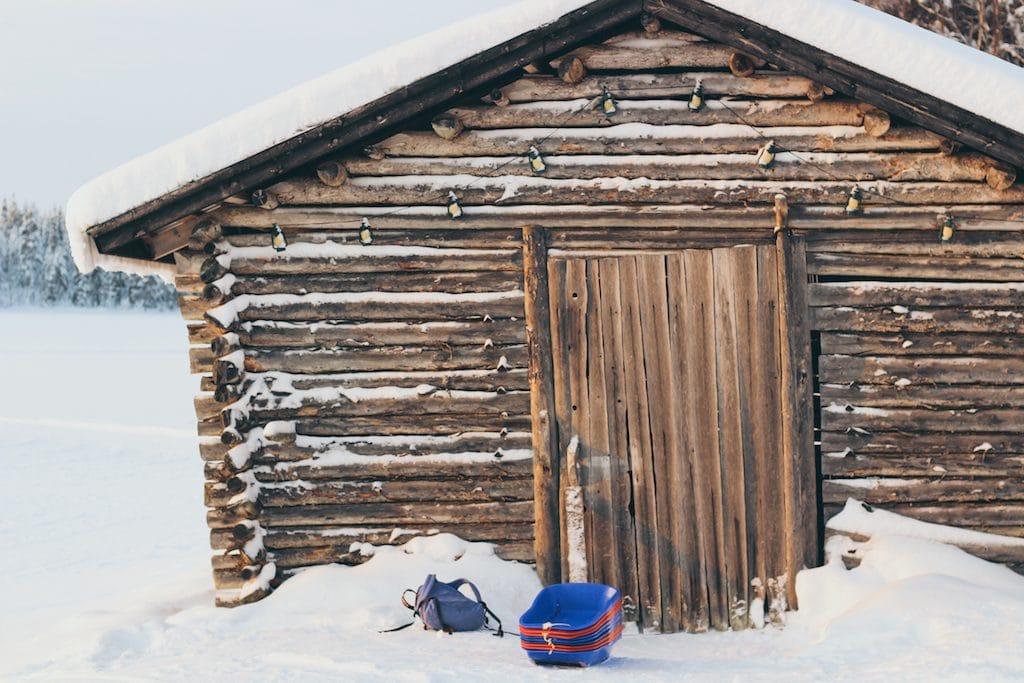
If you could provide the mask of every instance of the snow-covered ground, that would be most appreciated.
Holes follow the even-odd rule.
[[[0,312],[0,560],[0,680],[317,681],[637,680],[697,680],[1018,681],[1024,679],[1024,649],[1019,647],[1024,611],[1024,578],[946,545],[901,537],[879,536],[858,550],[862,566],[849,571],[839,562],[799,575],[800,610],[783,629],[686,636],[624,636],[607,663],[589,671],[535,667],[522,654],[514,637],[495,638],[484,632],[446,636],[413,629],[383,635],[376,630],[403,623],[409,615],[397,602],[402,589],[415,586],[431,571],[446,579],[469,576],[511,629],[540,584],[527,567],[498,560],[484,544],[467,544],[448,536],[416,540],[401,549],[381,548],[360,568],[320,567],[295,577],[264,602],[234,610],[214,609],[201,496],[201,468],[192,437],[191,397],[194,381],[188,376],[183,326],[176,315],[64,312]]]

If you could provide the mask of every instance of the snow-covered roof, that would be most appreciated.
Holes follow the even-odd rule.
[[[86,272],[98,266],[120,270],[168,275],[169,266],[99,253],[88,230],[171,193],[199,185],[211,175],[351,112],[407,85],[591,4],[594,0],[524,0],[518,4],[473,18],[380,52],[294,88],[120,166],[85,184],[69,198],[65,221],[77,266]],[[714,5],[902,84],[955,105],[1017,133],[1024,134],[1024,69],[850,0],[704,0]]]

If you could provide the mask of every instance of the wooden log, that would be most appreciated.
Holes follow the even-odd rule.
[[[419,389],[413,389],[398,397],[390,396],[382,398],[365,397],[354,401],[340,396],[335,399],[326,399],[315,393],[309,395],[280,398],[266,395],[255,396],[243,411],[230,409],[231,426],[241,425],[246,426],[298,416],[305,418],[316,417],[339,417],[389,415],[393,416],[404,415],[409,416],[421,413],[468,413],[478,415],[527,412],[529,403],[529,394],[525,392],[449,392],[441,389],[425,395],[418,394]],[[401,390],[386,388],[387,393],[395,393]]]
[[[1024,412],[1018,408],[1011,409],[993,408],[937,410],[906,408],[861,408],[854,406],[834,405],[822,410],[821,425],[822,431],[844,432],[848,429],[865,429],[869,431],[895,431],[909,433],[919,432],[1000,433],[1011,433],[1019,430],[1024,418]]]
[[[986,180],[990,187],[997,190],[1006,190],[1013,186],[1017,178],[1017,170],[1012,166],[999,162],[992,164],[987,170],[986,175]]]
[[[235,357],[229,358],[219,358],[214,361],[213,368],[214,377],[217,384],[237,384],[243,380],[245,372],[244,367],[238,363]]]
[[[693,70],[694,69],[723,68],[728,64],[733,50],[727,46],[709,42],[679,41],[674,45],[665,45],[663,41],[646,41],[606,43],[578,48],[565,58],[553,60],[549,63],[552,68],[557,68],[561,79],[572,85],[579,84],[585,77],[588,71],[633,71],[668,68]],[[586,67],[582,71],[577,67],[572,79],[562,78],[563,66],[567,60],[579,61],[579,67]]]
[[[318,481],[343,479],[350,482],[365,481],[373,482],[383,480],[396,481],[408,479],[429,479],[436,487],[441,488],[446,480],[465,480],[474,479],[492,481],[523,480],[527,489],[532,486],[531,479],[532,464],[530,459],[500,459],[493,456],[487,461],[459,459],[459,452],[452,452],[451,463],[439,463],[436,459],[424,458],[422,462],[416,462],[418,455],[411,454],[398,461],[366,456],[365,461],[342,465],[321,465],[316,457],[290,462],[275,462],[269,458],[258,457],[256,461],[271,464],[274,469],[268,473],[258,469],[255,474],[259,481],[275,482],[294,480]],[[498,454],[504,446],[498,445],[491,453]],[[329,449],[316,455],[329,454]],[[532,498],[524,495],[521,499]]]
[[[546,228],[607,227],[621,229],[625,225],[637,228],[705,229],[709,228],[735,230],[765,229],[766,214],[763,207],[716,206],[713,211],[704,205],[639,205],[634,203],[593,206],[536,205],[467,207],[457,227],[462,230],[472,231],[543,222]],[[969,238],[973,231],[1015,233],[1024,217],[1024,210],[1018,205],[958,204],[946,206],[880,206],[862,216],[845,216],[837,223],[837,206],[799,205],[791,208],[790,225],[793,230],[838,233],[848,237],[857,230],[875,236],[881,227],[889,231],[916,231],[917,236],[930,238],[936,244],[935,216],[948,209],[957,216],[957,239]],[[399,214],[384,206],[279,208],[272,214],[236,207],[219,209],[218,218],[225,227],[270,227],[274,222],[290,228],[314,229],[335,226],[342,221],[357,224],[366,215],[379,227],[426,230],[452,227],[453,223],[442,206],[408,206]],[[487,267],[480,266],[469,270],[517,270],[522,267],[517,255],[505,261],[496,260]],[[326,266],[320,265],[305,271],[307,265],[283,258],[285,272],[323,272]],[[278,269],[273,260],[267,260],[247,274],[271,274]],[[958,244],[950,243],[940,248],[955,254]]]
[[[827,503],[841,503],[852,497],[856,497],[870,504],[962,502],[1011,502],[1024,500],[1024,485],[1019,475],[1007,478],[971,479],[888,479],[881,477],[849,480],[831,479],[822,482],[822,500]]]
[[[808,252],[823,253],[930,256],[946,258],[963,258],[970,257],[978,259],[1005,258],[1018,253],[1020,242],[1013,234],[996,230],[976,230],[958,234],[956,241],[943,244],[936,243],[936,233],[932,233],[901,229],[882,229],[873,231],[836,231],[826,234],[808,235],[807,240]],[[1005,215],[1005,219],[1014,220],[1013,215]]]
[[[811,309],[812,327],[817,330],[832,330],[852,332],[872,332],[959,333],[1024,334],[1024,309],[980,309],[960,310],[952,308],[918,308],[906,313],[894,312],[891,307],[874,307],[856,308],[845,306],[832,307],[816,307]]]
[[[699,112],[690,111],[687,100],[630,99],[617,102],[617,113],[612,120],[598,110],[586,107],[581,100],[519,103],[498,110],[484,106],[456,107],[452,109],[467,126],[475,130],[556,127],[608,127],[624,123],[671,124],[737,124],[739,117],[754,126],[861,126],[865,115],[854,101],[832,100],[816,104],[806,101],[783,99],[734,100],[709,100]],[[385,159],[377,162],[356,158],[346,159],[346,164],[355,164],[349,169],[356,174],[372,174],[375,166],[385,168],[395,160]],[[943,159],[954,165],[957,160]],[[980,171],[983,178],[985,171],[983,167]]]
[[[268,529],[263,541],[270,552],[293,548],[310,548],[330,546],[348,546],[354,543],[368,543],[374,545],[401,545],[418,536],[429,536],[438,533],[455,533],[468,541],[531,541],[533,534],[532,523],[488,524],[463,523],[449,527],[438,527],[434,525],[407,525],[401,529],[396,529],[392,526],[376,527],[363,525],[347,528],[288,527]]]
[[[662,26],[660,20],[657,16],[648,12],[642,12],[640,19],[642,27],[645,33],[651,34],[660,32]]]
[[[762,169],[745,154],[638,155],[632,156],[545,156],[547,179],[593,179],[605,177],[648,178],[655,180],[752,180],[769,178],[781,180],[865,181],[885,179],[900,181],[940,180],[945,181],[979,181],[985,178],[984,161],[979,157],[943,157],[930,153],[857,153],[811,152],[796,157],[785,153],[779,155],[771,169]],[[396,157],[380,162],[349,162],[355,173],[374,176],[405,175],[482,175],[499,173],[505,176],[533,176],[527,164],[508,164],[508,157]],[[710,103],[701,113],[712,111]],[[628,116],[628,111],[623,109],[619,112]]]
[[[343,256],[326,253],[323,257],[311,258],[272,254],[255,257],[235,257],[230,262],[231,272],[240,275],[299,275],[401,271],[436,271],[445,272],[490,271],[517,271],[521,268],[518,253],[506,250],[469,250],[439,249],[435,252],[427,251],[420,254],[396,253],[386,250],[368,249],[359,253]],[[221,275],[228,271],[225,267]]]
[[[813,103],[821,102],[826,97],[832,96],[835,92],[832,88],[820,83],[812,81],[807,84],[802,94],[803,94]]]
[[[431,126],[437,136],[444,140],[453,140],[459,136],[464,130],[464,123],[455,115],[447,112],[436,116],[431,120]]]
[[[996,407],[1011,408],[1024,405],[1024,385],[1005,386],[950,385],[946,386],[901,384],[821,384],[820,391],[822,404],[853,405],[863,407],[888,408],[925,408],[929,409],[952,408],[967,410],[974,408],[992,408]]]
[[[988,455],[971,453],[964,455],[957,454],[888,456],[852,455],[841,457],[823,457],[821,462],[823,478],[849,478],[879,476],[886,477],[955,477],[996,478],[1019,477],[1024,471],[1024,455]]]
[[[409,480],[403,481],[324,482],[313,484],[298,484],[294,486],[267,485],[260,489],[259,500],[265,511],[280,507],[315,505],[359,505],[372,503],[451,502],[524,501],[533,499],[532,482],[528,479],[499,480],[481,479],[461,479],[442,482]]]
[[[273,372],[252,375],[240,386],[247,391],[253,380],[262,379],[269,388],[280,382],[286,383],[294,390],[304,390],[324,388],[344,389],[386,387],[415,387],[426,384],[449,390],[503,392],[517,390],[529,390],[526,367],[500,372],[494,369],[402,371],[354,372],[334,374],[317,374],[307,375],[290,373],[286,376]]]
[[[514,272],[496,270],[473,272],[420,272],[338,273],[330,275],[305,275],[251,276],[236,279],[224,295],[238,296],[246,294],[302,294],[312,292],[328,293],[373,291],[378,292],[407,292],[414,291],[459,293],[513,291],[522,288],[520,277]]]
[[[669,98],[688,97],[698,79],[702,82],[707,97],[723,96],[765,98],[784,97],[804,97],[812,81],[804,77],[780,72],[756,75],[746,78],[740,78],[728,73],[705,71],[677,74],[607,74],[586,78],[578,84],[570,85],[553,76],[527,76],[502,88],[512,102],[529,102],[543,100],[591,99],[600,95],[605,86],[611,92],[628,93],[629,98]],[[717,64],[725,65],[725,58]]]
[[[191,347],[189,350],[190,372],[193,374],[207,373],[213,371],[214,357],[209,348],[199,347]]]
[[[913,384],[1016,384],[1024,371],[1024,357],[948,357],[868,356],[822,355],[819,358],[819,374],[821,381],[834,383],[855,382],[863,384],[890,384],[904,378]]]
[[[519,243],[521,238],[516,229],[492,229],[475,231],[468,233],[450,222],[447,229],[381,229],[374,225],[374,243],[381,246],[434,247],[439,248],[489,250],[515,248]],[[347,229],[335,227],[312,230],[289,229],[289,240],[292,245],[304,243],[326,245],[326,248],[335,249],[340,245],[350,245],[354,253],[333,255],[369,255],[374,250],[367,250],[361,245],[355,248],[358,241],[358,228],[352,226]],[[249,231],[226,236],[224,242],[232,247],[267,247],[266,235]],[[416,249],[410,251],[419,255],[433,253],[428,250]]]
[[[194,406],[196,417],[200,420],[205,420],[213,418],[219,415],[223,407],[220,402],[217,401],[212,393],[205,392],[194,397]]]
[[[217,337],[210,343],[210,348],[213,357],[218,358],[228,355],[241,349],[241,343],[238,335],[234,333],[228,333],[228,334]]]
[[[334,320],[340,322],[369,321],[485,321],[491,319],[517,319],[523,316],[523,301],[521,291],[500,293],[462,294],[434,293],[399,293],[384,297],[374,293],[358,294],[323,294],[316,298],[308,298],[302,295],[278,295],[273,297],[251,296],[228,309],[213,309],[207,312],[208,318],[228,328],[240,321],[319,321]]]
[[[174,288],[179,295],[200,295],[205,287],[197,275],[188,274],[190,275],[175,275],[174,280]]]
[[[546,586],[561,581],[559,506],[559,471],[558,450],[559,437],[554,396],[554,373],[551,344],[551,334],[546,233],[543,229],[528,226],[523,228],[524,300],[529,360],[530,410],[532,424],[534,517],[536,521],[534,552],[539,577]]]
[[[1015,307],[1020,303],[1024,294],[1024,283],[971,283],[858,281],[851,283],[838,282],[816,283],[809,285],[810,306],[825,306],[840,305],[860,307],[869,306],[960,307]]]
[[[996,504],[979,502],[970,504],[955,504],[933,505],[913,503],[890,503],[883,506],[885,510],[932,523],[982,530],[987,528],[991,532],[1007,535],[1017,535],[1024,526],[1024,505],[1017,503]]]
[[[457,524],[471,518],[478,523],[503,523],[528,522],[532,520],[533,501],[511,502],[461,503],[373,503],[357,505],[321,506],[317,505],[269,509],[262,512],[260,519],[272,527],[287,526],[330,526],[357,525],[371,518],[374,524]]]
[[[258,208],[266,210],[274,210],[279,204],[278,198],[272,193],[261,188],[253,191],[251,195],[251,201],[252,205]]]
[[[344,164],[338,161],[328,160],[317,165],[316,170],[316,175],[320,182],[328,186],[335,187],[343,185],[348,180],[348,172]]]
[[[472,346],[520,344],[526,342],[526,331],[522,320],[493,320],[488,322],[441,322],[419,323],[401,322],[345,323],[326,321],[310,324],[275,321],[255,321],[246,325],[236,336],[245,345],[251,347],[316,347],[331,348],[410,345],[417,346]]]
[[[530,428],[529,415],[511,415],[423,414],[414,419],[405,420],[376,416],[368,417],[297,419],[297,433],[310,436],[335,436],[341,434],[352,436],[411,435],[447,435],[471,432],[495,432],[504,429],[511,431],[522,431]]]
[[[942,155],[947,156],[952,156],[958,154],[962,148],[962,144],[958,141],[947,138],[943,138],[940,144],[939,150]]]
[[[512,186],[506,178],[478,176],[474,185],[463,190],[458,198],[463,206],[496,204],[613,204],[625,201],[665,204],[730,204],[736,202],[771,204],[776,194],[785,193],[793,203],[846,205],[849,183],[830,181],[753,180],[711,182],[700,179],[672,180],[654,180],[643,178],[626,181],[619,178],[563,179],[541,177],[517,179]],[[376,202],[388,205],[422,205],[437,200],[439,187],[450,185],[457,176],[395,177],[356,177],[343,187],[329,188],[300,179],[282,182],[275,186],[284,203],[290,206],[336,204],[366,204]],[[876,181],[863,188],[904,204],[934,204],[951,203],[969,193],[975,200],[985,202],[1024,202],[1024,189],[999,191],[974,183],[929,183]]]
[[[902,355],[916,356],[923,355],[953,355],[1015,356],[1020,354],[1020,339],[1014,335],[972,334],[920,334],[916,333],[874,334],[822,333],[821,338],[821,353],[827,355],[868,355],[879,356]]]
[[[863,125],[866,132],[873,137],[881,137],[887,133],[891,127],[891,120],[888,113],[879,109],[871,108],[864,112],[863,119]]]
[[[782,442],[784,461],[783,474],[788,496],[784,503],[786,517],[788,578],[786,587],[788,602],[794,608],[798,608],[795,586],[795,574],[803,568],[816,566],[819,561],[819,550],[816,490],[817,484],[813,451],[813,375],[809,345],[811,323],[807,298],[806,256],[803,242],[782,229],[777,236],[777,253],[779,292],[779,324],[782,331],[780,353]]]
[[[228,273],[228,268],[221,262],[223,261],[214,255],[205,259],[202,264],[200,270],[200,277],[203,282],[209,284],[219,279]]]
[[[1018,282],[1024,280],[1024,260],[1017,258],[987,258],[907,255],[903,254],[858,254],[817,252],[808,254],[808,270],[812,275],[885,278],[938,279],[958,281],[981,281]]]
[[[430,133],[414,132],[400,133],[381,142],[380,147],[390,156],[458,156],[507,155],[510,150],[525,150],[533,142],[545,156],[559,154],[644,154],[648,153],[681,154],[704,153],[713,143],[716,153],[754,153],[764,144],[760,137],[752,136],[746,124],[722,124],[712,131],[705,127],[692,125],[656,126],[645,124],[619,124],[600,129],[578,128],[559,130],[543,142],[538,141],[551,131],[525,128],[509,130],[500,135],[493,132],[466,132],[456,140],[445,141]],[[880,138],[872,137],[859,128],[834,127],[827,132],[810,127],[780,127],[762,129],[762,134],[775,140],[778,146],[786,150],[863,152],[868,151],[920,151],[937,149],[940,137],[917,128],[894,128]]]
[[[525,345],[481,348],[456,346],[449,349],[439,348],[401,346],[358,349],[257,350],[246,356],[246,369],[253,372],[279,371],[297,373],[327,373],[388,370],[393,371],[458,370],[471,369],[496,369],[503,358],[510,367],[526,368],[527,364],[527,353]],[[240,375],[229,369],[225,369],[225,384],[240,380]]]
[[[570,55],[558,60],[552,61],[551,66],[557,70],[558,77],[567,84],[576,84],[582,81],[587,75],[587,68],[582,59],[577,55]]]
[[[205,249],[206,246],[223,238],[223,230],[218,222],[210,218],[205,218],[198,221],[192,229],[187,244],[188,248],[198,251]]]
[[[858,455],[888,454],[893,455],[919,454],[926,455],[956,453],[979,453],[983,461],[990,455],[1024,453],[1024,435],[989,433],[931,433],[861,432],[850,430],[846,432],[822,432],[821,437],[821,450],[824,455],[840,456],[852,451]]]

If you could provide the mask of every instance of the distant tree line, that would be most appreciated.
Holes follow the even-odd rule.
[[[5,200],[0,205],[0,307],[37,306],[113,307],[147,309],[173,309],[176,305],[175,289],[154,276],[143,277],[98,269],[86,275],[79,273],[73,262],[62,213],[56,210],[41,212],[36,207]]]
[[[1024,0],[859,0],[866,4],[951,38],[1019,65],[1024,65]]]

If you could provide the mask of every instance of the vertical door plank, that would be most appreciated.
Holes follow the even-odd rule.
[[[631,509],[632,495],[625,390],[626,383],[622,334],[622,314],[619,279],[619,258],[600,259],[600,294],[602,305],[602,334],[604,350],[604,374],[606,387],[611,473],[611,517],[614,529],[616,545],[614,558],[618,582],[611,584],[617,586],[624,598],[624,617],[634,621],[636,617],[635,605],[639,605],[635,529]]]
[[[567,544],[565,508],[567,476],[565,458],[569,442],[572,436],[572,416],[568,372],[568,317],[566,293],[566,261],[559,259],[548,259],[548,277],[551,307],[550,308],[550,323],[554,387],[555,409],[558,439],[557,459],[560,473],[558,497],[559,505],[559,513],[561,576],[567,579],[569,575],[568,566],[569,549]]]
[[[566,261],[566,286],[565,295],[567,318],[567,369],[571,423],[571,435],[576,438],[577,448],[567,447],[567,457],[571,461],[575,453],[576,471],[580,485],[584,492],[584,504],[586,505],[586,490],[589,483],[586,477],[586,464],[590,439],[589,404],[587,387],[588,333],[587,313],[589,296],[585,261],[576,259]],[[585,507],[584,516],[584,531],[586,542],[587,576],[594,577],[595,568],[593,526],[588,518],[590,513]],[[567,463],[566,475],[571,481],[574,475],[567,470],[574,468],[572,462]]]
[[[763,564],[757,568],[767,600],[768,615],[774,620],[780,618],[778,578],[786,574],[785,494],[780,493],[784,474],[782,432],[780,426],[781,404],[781,380],[779,367],[780,339],[778,304],[779,287],[776,252],[774,246],[760,246],[758,250],[757,276],[758,286],[758,304],[757,319],[761,322],[754,330],[752,348],[754,352],[753,365],[761,370],[751,379],[757,384],[754,394],[763,397],[763,401],[755,402],[755,445],[758,450],[757,486],[759,506],[759,542]]]
[[[725,522],[726,572],[729,606],[729,623],[732,630],[741,630],[747,627],[747,562],[745,526],[746,518],[744,491],[742,417],[742,381],[739,374],[737,326],[738,306],[735,282],[741,275],[735,249],[722,248],[712,250],[715,279],[715,311],[718,364],[718,389],[720,448],[720,460]]]
[[[675,633],[680,627],[679,597],[681,592],[678,548],[674,547],[673,511],[678,499],[670,484],[670,462],[678,451],[676,440],[678,429],[675,423],[676,410],[672,407],[672,385],[667,296],[667,276],[664,255],[645,255],[637,258],[639,285],[641,323],[644,334],[644,346],[652,448],[650,466],[654,474],[653,498],[655,502],[662,606],[662,631]]]
[[[588,299],[586,316],[588,327],[587,350],[587,384],[585,388],[588,406],[589,434],[586,465],[588,481],[586,491],[587,519],[591,528],[593,567],[593,581],[611,585],[619,584],[615,570],[616,544],[611,506],[611,490],[610,439],[608,429],[608,399],[605,372],[604,329],[608,326],[607,312],[601,298],[600,261],[595,259],[586,261]]]
[[[654,493],[655,489],[650,428],[650,408],[647,396],[648,377],[645,366],[645,350],[638,284],[638,265],[636,257],[623,257],[620,263],[619,280],[622,311],[623,359],[626,387],[627,422],[632,481],[640,599],[640,622],[644,628],[660,629],[662,624],[660,571],[658,547],[658,529]]]
[[[530,226],[523,228],[523,244],[525,315],[529,356],[529,372],[533,457],[535,538],[534,545],[537,574],[546,586],[561,581],[559,480],[557,422],[555,418],[555,405],[550,320],[550,296],[548,279],[546,234],[542,229]]]
[[[729,619],[722,481],[720,465],[719,424],[717,393],[717,356],[715,336],[714,276],[711,250],[687,250],[683,256],[687,280],[687,319],[691,322],[690,333],[684,337],[687,360],[687,383],[696,399],[688,404],[688,422],[691,428],[691,442],[693,453],[694,498],[696,509],[696,524],[702,535],[701,539],[708,593],[710,625],[717,630],[729,629]]]
[[[793,237],[787,229],[777,234],[777,251],[780,291],[779,325],[782,331],[780,361],[782,393],[782,419],[785,474],[788,545],[788,570],[787,595],[791,607],[796,608],[795,575],[804,567],[817,566],[819,551],[817,505],[817,469],[815,459],[813,429],[813,381],[807,295],[806,251],[803,238]]]
[[[697,486],[694,463],[696,454],[693,434],[695,426],[692,420],[692,403],[700,398],[691,383],[693,358],[688,354],[687,336],[698,334],[695,327],[701,321],[691,319],[690,297],[683,253],[674,253],[666,258],[668,308],[669,368],[671,391],[666,407],[674,416],[676,451],[669,455],[669,489],[672,495],[667,501],[663,498],[658,504],[668,504],[672,511],[672,535],[677,554],[675,570],[679,574],[677,581],[682,590],[679,607],[683,628],[689,632],[702,632],[709,629],[708,590],[705,572],[704,533],[697,511]]]
[[[751,625],[750,610],[754,597],[762,597],[763,590],[753,591],[752,580],[759,576],[758,567],[763,567],[758,523],[760,506],[758,473],[759,459],[764,454],[758,440],[765,431],[758,421],[763,418],[763,370],[756,362],[758,338],[757,334],[763,324],[774,324],[769,321],[759,321],[758,314],[757,246],[739,246],[730,249],[735,266],[733,282],[736,335],[736,368],[739,381],[739,441],[742,445],[742,484],[743,488],[745,564],[746,610],[747,624]],[[763,599],[756,604],[763,614]],[[760,616],[756,623],[762,623]]]

